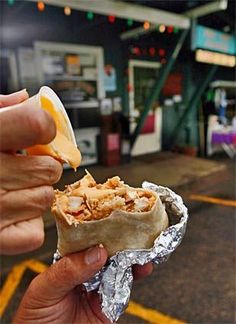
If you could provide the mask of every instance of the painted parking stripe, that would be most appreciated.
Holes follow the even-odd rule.
[[[225,206],[236,207],[236,200],[228,200],[219,198],[211,197],[203,195],[199,195],[193,194],[188,197],[192,200],[198,201],[207,202],[215,204],[217,204]]]
[[[1,299],[0,308],[0,317],[3,317],[2,316],[16,289],[19,284],[26,269],[29,269],[37,273],[41,273],[41,272],[45,271],[48,266],[47,265],[40,262],[32,259],[33,260],[28,260],[18,264],[17,265],[13,267],[11,271],[7,277],[3,287],[0,292],[0,301]]]
[[[18,265],[13,267],[13,268],[11,272],[8,276],[4,285],[0,293],[0,301],[1,299],[0,308],[0,316],[2,316],[2,315],[17,287],[19,282],[21,279],[24,273],[25,269],[24,265],[20,264]]]
[[[151,323],[162,324],[182,324],[186,322],[184,322],[171,317],[163,314],[153,309],[144,307],[141,305],[130,300],[128,308],[126,309],[126,313],[130,314],[131,315],[136,316]]]
[[[14,293],[18,286],[24,274],[24,272],[28,269],[32,270],[33,272],[40,273],[44,271],[48,268],[48,265],[36,260],[32,259],[20,263],[13,267],[11,271],[8,275],[4,284],[0,292],[0,298],[1,302],[0,307],[0,318],[1,318],[6,308],[14,294]],[[126,313],[140,318],[150,323],[163,324],[182,324],[186,322],[184,322],[171,317],[161,313],[153,309],[145,307],[137,303],[130,301],[127,310],[126,308]]]

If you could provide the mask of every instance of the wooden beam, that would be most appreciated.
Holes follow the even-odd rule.
[[[151,25],[149,29],[147,30],[143,28],[143,26],[135,28],[131,30],[129,30],[120,34],[120,39],[124,41],[125,40],[139,36],[147,34],[155,30],[157,30],[157,25]]]
[[[228,5],[228,0],[217,0],[198,7],[192,9],[185,12],[184,11],[184,15],[192,19],[194,19],[203,16],[208,15],[212,13],[217,11],[226,10]]]

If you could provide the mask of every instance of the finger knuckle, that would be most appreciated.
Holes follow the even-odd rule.
[[[27,116],[28,120],[27,120],[29,127],[32,136],[35,141],[40,143],[44,135],[44,121],[42,117],[42,115],[40,111],[37,111],[37,115],[33,110]]]
[[[14,254],[27,253],[35,250],[42,246],[42,245],[44,241],[44,232],[43,228],[39,228],[35,227],[36,228],[31,228],[31,232],[25,233],[24,237],[21,238],[21,241],[18,241],[17,246],[15,243],[14,246],[14,253],[11,254]]]
[[[7,211],[9,207],[9,202],[7,193],[1,190],[0,191],[0,215],[2,219],[3,217]]]
[[[47,173],[48,171],[48,176],[49,184],[53,184],[57,182],[60,178],[62,173],[62,167],[60,163],[54,159],[50,157],[47,157],[46,165]]]
[[[75,282],[73,283],[77,284],[77,280],[79,268],[75,269],[75,265],[71,257],[69,256],[65,256],[59,261],[58,265],[60,270],[61,277],[62,279],[65,278],[65,279],[70,278],[72,283]]]
[[[64,276],[65,278],[69,275],[70,275],[71,270],[71,266],[72,266],[70,258],[66,257],[65,257],[61,259],[59,264],[57,265],[60,266],[60,272],[63,278]]]
[[[54,192],[52,187],[50,186],[45,186],[44,188],[43,186],[42,193],[41,201],[43,208],[45,208],[46,209],[52,205],[54,198]]]
[[[54,192],[52,187],[50,186],[43,186],[35,188],[34,187],[32,194],[29,194],[30,199],[26,200],[28,201],[27,206],[28,210],[30,208],[32,212],[36,213],[41,216],[52,204],[54,199]]]
[[[53,138],[55,134],[54,133],[54,129],[55,127],[52,119],[48,116],[46,114],[43,110],[37,110],[37,114],[32,108],[32,110],[27,116],[28,120],[27,120],[30,131],[34,142],[40,144],[46,144],[50,142]]]
[[[73,275],[73,271],[71,270],[73,266],[73,265],[70,259],[66,256],[65,256],[54,265],[53,271],[48,272],[49,280],[51,282],[55,282],[57,283],[61,281],[62,282],[68,281],[68,278],[70,278],[70,280],[73,280],[72,275]]]
[[[38,228],[33,232],[32,233],[30,240],[31,249],[34,250],[42,246],[42,245],[44,241],[44,230],[39,228]]]

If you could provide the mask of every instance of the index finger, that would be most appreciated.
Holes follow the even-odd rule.
[[[56,134],[56,127],[54,122],[51,116],[47,112],[42,109],[38,107],[34,107],[30,99],[23,102],[14,106],[9,107],[0,109],[0,151],[17,150],[23,149],[38,144],[46,144],[52,141]]]
[[[24,101],[27,99],[28,99],[29,96],[26,90],[27,89],[23,89],[23,90],[18,91],[8,95],[1,95],[0,93],[0,108],[14,105]]]
[[[135,264],[132,269],[134,278],[136,280],[142,279],[150,275],[153,271],[153,265],[152,263],[148,263],[141,266],[142,265]]]

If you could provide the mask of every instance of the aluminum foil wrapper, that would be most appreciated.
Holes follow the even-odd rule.
[[[188,212],[181,197],[168,188],[150,183],[145,181],[142,185],[143,188],[155,191],[159,196],[164,205],[169,218],[169,227],[157,237],[152,248],[151,249],[133,250],[127,250],[119,252],[108,260],[107,264],[89,281],[83,284],[87,291],[97,290],[100,295],[102,311],[111,322],[116,322],[123,313],[128,305],[130,297],[133,282],[132,265],[136,264],[143,265],[147,263],[152,262],[159,264],[167,260],[170,255],[177,247],[180,244],[185,233],[188,217]],[[61,258],[57,251],[54,255],[54,262]]]

